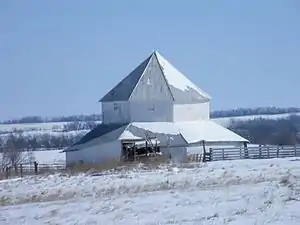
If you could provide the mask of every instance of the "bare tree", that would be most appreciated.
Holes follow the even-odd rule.
[[[29,150],[28,152],[27,150],[27,159],[30,164],[31,164],[36,160],[35,157],[33,150]]]
[[[23,162],[24,160],[24,154],[21,148],[17,148],[16,143],[17,145],[18,141],[16,137],[12,135],[7,139],[6,145],[8,145],[3,148],[2,157],[2,165],[5,167],[13,167],[17,168],[17,165]]]

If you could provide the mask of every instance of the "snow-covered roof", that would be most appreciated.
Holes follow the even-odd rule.
[[[198,121],[178,122],[173,123],[167,122],[151,122],[147,123],[145,122],[141,123],[139,122],[131,123],[131,125],[154,133],[162,133],[172,135],[181,135],[189,145],[195,143],[202,141],[211,142],[249,142],[248,140],[231,131],[216,123],[210,120],[196,120]]]
[[[190,144],[195,143],[200,141],[213,142],[249,142],[248,140],[242,137],[228,129],[210,120],[197,120],[199,121],[177,122],[176,125],[180,132],[188,143]]]
[[[102,124],[97,125],[97,127],[93,129],[89,132],[77,142],[73,145],[79,145],[84,144],[94,139],[102,136],[118,129],[122,127],[124,127],[124,131],[128,124],[104,124],[100,123]]]
[[[194,84],[185,76],[180,72],[170,63],[162,56],[155,50],[148,58],[141,63],[126,77],[106,94],[99,102],[121,101],[125,101],[130,99],[132,93],[139,82],[148,69],[151,70],[151,66],[148,65],[158,64],[158,68],[160,68],[166,82],[170,91],[174,101],[181,102],[188,100],[209,101],[211,97]]]
[[[167,145],[172,146],[188,146],[189,144],[193,144],[204,141],[209,142],[249,142],[248,140],[225,128],[210,120],[197,120],[199,121],[179,122],[135,122],[128,124],[107,125],[103,124],[99,125],[80,140],[72,146],[64,151],[69,151],[79,145],[85,144],[88,142],[93,142],[93,144],[99,144],[104,141],[106,142],[115,140],[128,141],[135,141],[144,140],[148,138],[157,138],[163,146]]]

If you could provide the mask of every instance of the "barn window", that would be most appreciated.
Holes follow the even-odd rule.
[[[118,103],[114,103],[113,108],[114,106],[114,111],[116,111],[120,109],[120,105]]]

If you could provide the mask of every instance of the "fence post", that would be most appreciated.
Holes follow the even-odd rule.
[[[240,147],[240,159],[244,158],[242,156],[242,147]]]
[[[249,158],[249,154],[247,144],[247,142],[244,142],[244,156],[245,158]]]
[[[20,166],[20,176],[23,177],[23,167],[21,163]]]
[[[269,160],[270,156],[270,150],[268,146],[267,148],[267,157]]]
[[[16,162],[14,165],[15,175],[18,175],[18,167]]]
[[[222,159],[225,160],[225,151],[223,147],[222,150]]]
[[[259,159],[263,158],[262,157],[262,152],[261,145],[259,145]]]
[[[277,146],[277,158],[279,158],[279,146]]]
[[[209,155],[209,161],[212,161],[212,158],[213,150],[214,149],[210,148]]]
[[[8,165],[5,169],[6,179],[10,178],[9,177],[9,169]]]
[[[294,155],[296,158],[297,154],[297,149],[295,144],[294,149]]]
[[[38,173],[38,163],[35,161],[34,160],[34,165],[35,175],[39,174]]]

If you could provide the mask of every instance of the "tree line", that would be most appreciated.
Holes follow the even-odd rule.
[[[271,115],[287,113],[300,113],[300,108],[291,107],[289,108],[266,107],[258,107],[256,108],[242,108],[226,110],[220,110],[211,112],[211,118],[232,117],[242,116],[257,115]],[[30,116],[24,117],[17,119],[6,120],[0,121],[0,124],[14,124],[35,123],[58,122],[79,122],[86,121],[84,122],[91,121],[101,121],[102,119],[101,114],[94,114],[90,115],[76,115],[66,116],[52,117]]]
[[[90,115],[75,115],[67,116],[51,117],[31,116],[22,117],[18,119],[14,119],[6,120],[1,121],[0,124],[16,124],[35,123],[40,123],[59,122],[71,122],[78,121],[76,122],[85,121],[101,121],[102,119],[101,115],[99,114],[92,114]]]
[[[300,143],[300,116],[289,116],[291,117],[276,120],[259,118],[260,119],[246,120],[231,120],[230,124],[228,128],[249,140],[251,143],[260,144],[283,145],[292,145]],[[4,136],[0,136],[0,151],[3,151],[4,147],[14,146],[14,149],[37,150],[42,148],[47,149],[59,149],[67,147],[73,144],[79,140],[90,130],[97,126],[97,123],[72,122],[64,125],[64,132],[58,133],[48,132],[50,133],[38,133],[31,135],[26,135],[22,132],[15,132]],[[67,132],[69,131],[79,131],[77,132]]]
[[[61,149],[69,146],[80,140],[84,135],[87,132],[79,132],[81,133],[71,134],[63,134],[63,133],[59,135],[43,134],[38,134],[27,136],[29,135],[24,135],[21,133],[13,133],[11,134],[7,137],[0,137],[0,152],[4,152],[5,150],[11,148],[13,145],[13,149],[19,151],[33,151],[43,149]]]
[[[13,146],[14,150],[28,150],[47,149],[52,149],[56,148],[58,149],[67,147],[78,141],[90,130],[96,127],[98,123],[93,121],[89,121],[85,122],[75,121],[76,122],[71,122],[63,125],[63,128],[58,132],[41,133],[37,133],[29,135],[25,134],[22,130],[15,130],[4,135],[0,136],[0,151],[3,152],[5,147],[9,147]],[[70,131],[77,131],[79,132],[70,133]]]
[[[256,108],[242,108],[226,110],[220,110],[211,112],[211,118],[233,117],[243,116],[260,115],[272,115],[288,113],[298,113],[300,112],[300,108],[291,107],[289,108],[266,107],[258,107]]]
[[[259,119],[248,120],[242,121],[244,120],[232,120],[228,128],[237,133],[247,139],[252,143],[259,144],[284,145],[294,145],[300,143],[300,116],[293,115],[287,118],[280,119],[276,120],[259,118]]]

